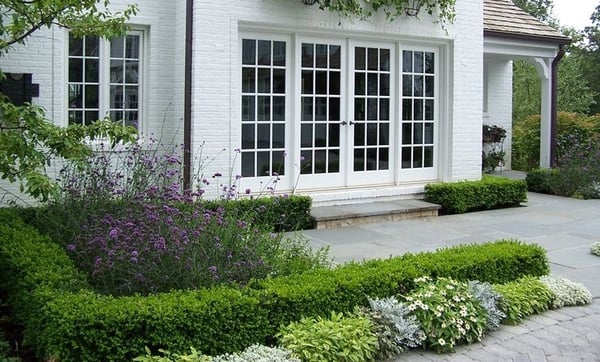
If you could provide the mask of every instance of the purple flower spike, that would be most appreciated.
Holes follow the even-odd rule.
[[[113,240],[117,239],[117,238],[119,234],[119,230],[116,228],[112,228],[109,232],[108,237]]]

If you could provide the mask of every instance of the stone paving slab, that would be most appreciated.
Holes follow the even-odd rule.
[[[315,247],[329,246],[331,255],[339,262],[401,255],[407,252],[432,251],[442,247],[477,242],[483,242],[512,238],[526,242],[539,244],[547,250],[552,273],[583,284],[590,290],[595,298],[592,305],[580,307],[569,307],[546,312],[540,316],[532,316],[519,326],[502,326],[500,330],[492,332],[480,343],[467,346],[459,346],[453,354],[441,355],[431,352],[418,350],[409,352],[389,361],[395,362],[406,361],[511,361],[540,362],[561,361],[600,361],[600,258],[589,254],[589,245],[600,239],[600,200],[581,200],[530,193],[524,207],[393,222],[385,222],[341,228],[305,231],[306,236]]]
[[[446,361],[459,362],[466,361],[470,362],[491,361],[533,362],[566,361],[600,361],[600,333],[595,333],[588,328],[581,328],[581,324],[596,326],[595,331],[600,328],[600,300],[596,298],[591,306],[567,307],[537,315],[531,316],[518,326],[502,326],[499,330],[491,332],[479,343],[466,346],[457,346],[455,353],[447,354],[438,354],[434,352],[417,350],[410,351],[389,362],[414,361]],[[539,328],[541,319],[545,327]],[[566,320],[565,315],[569,316]]]

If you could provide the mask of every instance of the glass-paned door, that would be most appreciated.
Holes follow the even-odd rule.
[[[242,43],[242,58],[241,141],[241,175],[246,178],[281,176],[285,174],[286,93],[287,44],[285,41],[249,38],[243,38]]]
[[[351,62],[353,63],[350,77],[353,90],[352,97],[353,116],[348,125],[350,127],[352,151],[351,174],[349,178],[349,184],[355,184],[384,183],[393,181],[393,144],[392,140],[394,129],[393,95],[394,81],[392,72],[394,63],[393,46],[389,45],[379,46],[372,43],[356,44],[353,48]]]
[[[407,180],[414,176],[420,179],[435,178],[436,174],[437,154],[436,150],[437,144],[437,90],[438,78],[436,55],[436,51],[405,50],[401,51],[402,61],[401,67],[402,71],[401,122],[400,178]]]
[[[306,185],[334,186],[343,184],[341,127],[344,120],[344,89],[343,85],[344,53],[342,44],[331,42],[307,42],[300,42],[300,90],[300,173]]]

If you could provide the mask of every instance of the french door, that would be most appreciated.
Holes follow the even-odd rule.
[[[320,38],[297,36],[259,35],[242,37],[241,62],[242,67],[241,130],[241,176],[255,189],[264,187],[275,174],[280,181],[281,188],[304,190],[323,188],[367,187],[437,179],[439,118],[438,109],[438,50],[434,47],[406,47],[399,43]]]
[[[330,41],[302,39],[298,42],[299,86],[299,113],[300,179],[300,187],[341,187],[357,185],[393,182],[393,153],[391,148],[394,131],[392,121],[394,114],[392,107],[393,89],[392,67],[394,55],[392,45],[362,44],[344,40]]]

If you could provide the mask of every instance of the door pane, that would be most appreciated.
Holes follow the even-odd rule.
[[[436,79],[435,68],[435,53],[418,51],[403,51],[403,60],[405,64],[403,68],[402,121],[402,142],[404,146],[402,150],[402,168],[429,168],[434,167],[435,137],[435,113],[436,101],[434,97],[436,93],[435,88]],[[412,55],[412,69],[406,66]]]
[[[390,67],[392,51],[388,48],[366,47],[356,47],[354,53],[356,57],[354,73],[355,84],[354,95],[354,138],[353,142],[354,152],[354,172],[360,172],[376,171],[388,169],[389,144],[391,89],[392,89]],[[380,162],[382,154],[384,162]]]
[[[285,171],[284,162],[286,130],[286,113],[286,43],[281,41],[275,41],[264,39],[242,39],[242,93],[241,112],[242,130],[241,135],[242,165],[242,176],[250,178],[255,177],[269,177],[275,174],[283,175]],[[309,111],[312,116],[312,105],[308,104]],[[312,88],[312,78],[308,87]]]

